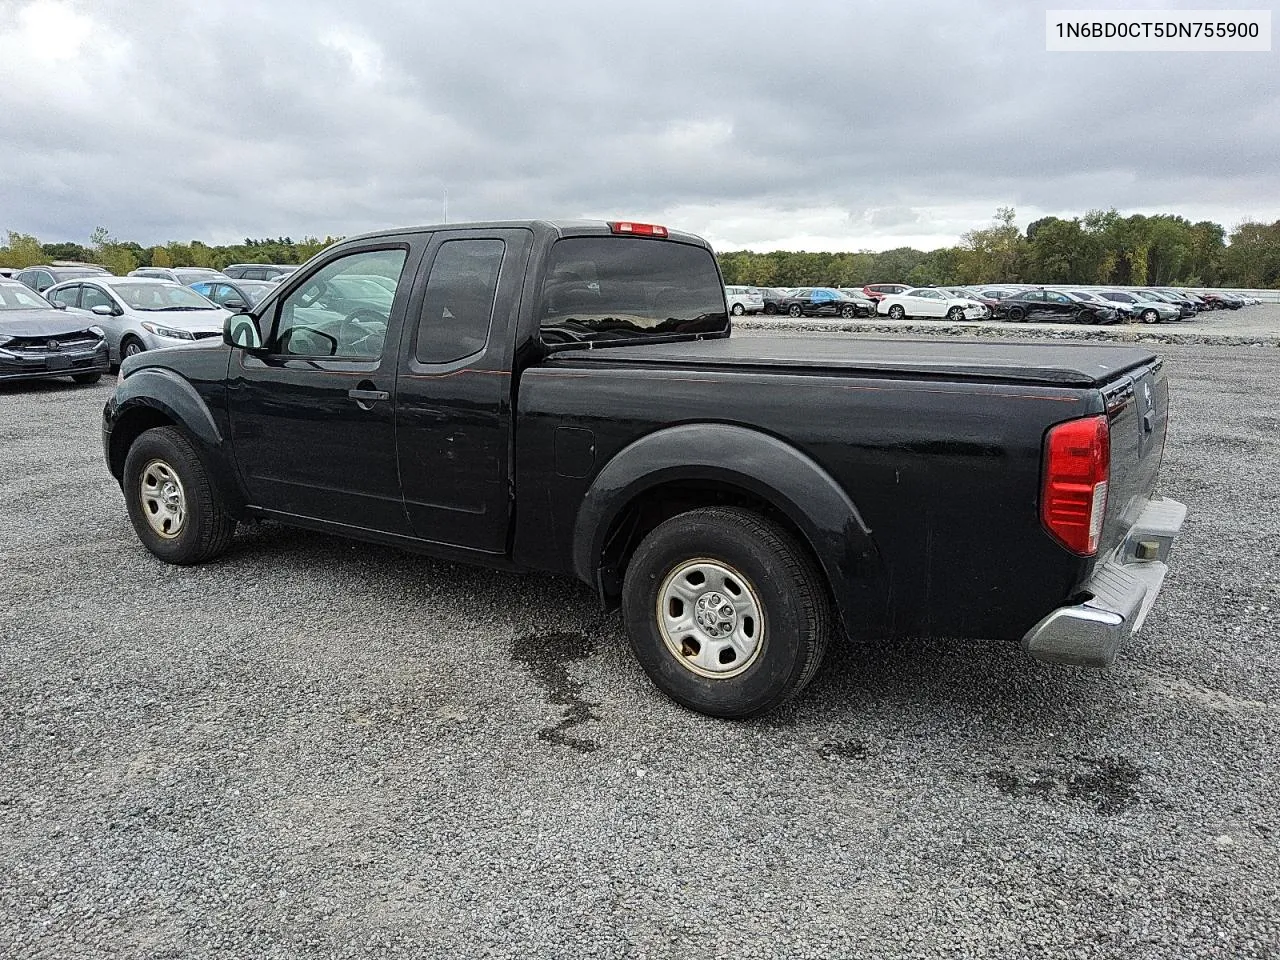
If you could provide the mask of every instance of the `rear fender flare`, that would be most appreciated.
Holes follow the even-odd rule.
[[[801,532],[827,576],[835,603],[847,627],[877,631],[885,621],[888,599],[882,562],[870,530],[850,497],[828,472],[805,453],[767,433],[739,426],[719,423],[697,423],[663,428],[634,442],[615,455],[596,476],[585,495],[574,528],[574,568],[578,577],[604,593],[600,565],[608,538],[627,507],[645,493],[663,484],[693,481],[718,483],[745,491],[775,507]]]

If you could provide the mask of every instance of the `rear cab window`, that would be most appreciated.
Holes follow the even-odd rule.
[[[712,252],[704,247],[672,240],[618,236],[564,237],[552,245],[539,313],[542,340],[549,345],[726,332],[730,326],[724,290]]]

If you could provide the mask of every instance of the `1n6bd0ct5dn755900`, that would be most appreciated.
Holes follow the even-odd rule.
[[[645,224],[525,221],[409,228],[347,240],[316,256],[249,312],[228,317],[222,339],[128,357],[104,414],[104,450],[140,539],[157,557],[183,565],[208,560],[228,547],[237,519],[266,518],[475,563],[574,575],[594,586],[606,608],[621,607],[633,652],[655,684],[683,705],[717,716],[746,717],[774,708],[804,688],[834,633],[1006,638],[1046,661],[1108,666],[1155,600],[1185,509],[1155,495],[1167,421],[1168,389],[1161,360],[1132,346],[882,341],[865,338],[732,338],[722,281],[710,248],[698,238]]]

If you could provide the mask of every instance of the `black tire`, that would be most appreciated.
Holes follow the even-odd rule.
[[[960,306],[953,306],[948,312],[947,319],[953,322],[963,321],[965,319],[964,314],[964,308]]]
[[[120,348],[121,362],[124,358],[146,351],[146,346],[138,338],[131,336],[126,336],[121,340]]]
[[[899,320],[904,319],[906,315],[904,307],[899,304],[890,305],[888,312],[888,316],[892,319]]]
[[[145,431],[135,440],[126,457],[122,485],[130,519],[139,538],[147,549],[158,558],[175,565],[192,565],[205,562],[223,553],[229,546],[237,524],[216,493],[205,467],[194,447],[182,432],[174,427],[157,427]],[[185,509],[184,519],[168,537],[154,529],[148,514],[152,512],[145,503],[142,488],[145,473],[158,462],[177,476]]]
[[[1026,318],[1026,312],[1024,308],[1016,306],[1010,308],[1007,315],[1009,320],[1013,322],[1023,322]]]
[[[763,313],[766,315],[773,315],[777,313],[777,309],[776,305],[769,303],[764,304]]]
[[[842,305],[839,314],[842,319],[852,319],[856,314],[856,308],[852,305]]]
[[[733,507],[711,507],[692,510],[665,521],[648,534],[634,553],[625,573],[622,610],[634,655],[655,685],[672,699],[691,710],[721,718],[742,719],[769,712],[798,694],[817,672],[832,633],[832,616],[821,572],[806,550],[781,525],[752,511]],[[728,676],[707,676],[670,646],[660,622],[659,599],[665,584],[686,564],[697,559],[723,565],[746,582],[745,593],[758,600],[762,629],[757,650],[739,671]]]
[[[99,370],[94,372],[73,374],[72,378],[75,383],[85,385],[90,385],[96,383],[101,379],[102,374]]]
[[[789,316],[796,318],[802,317],[803,311],[802,307],[798,304],[793,304],[789,306],[788,311]]]
[[[1155,309],[1147,308],[1142,311],[1140,315],[1141,322],[1150,324],[1159,322],[1159,314]]]
[[[742,316],[745,312],[744,307],[740,304],[734,304],[731,309],[732,315],[737,316]]]

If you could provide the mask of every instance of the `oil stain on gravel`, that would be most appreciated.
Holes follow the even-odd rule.
[[[602,719],[592,711],[600,704],[582,698],[582,685],[569,676],[567,664],[585,659],[592,653],[593,643],[586,635],[566,632],[526,635],[512,642],[512,659],[526,668],[545,689],[551,703],[566,708],[559,724],[538,731],[537,737],[544,741],[565,746],[580,753],[594,752],[600,746],[594,741],[569,735],[568,731],[587,722]]]
[[[1020,776],[1008,771],[988,771],[987,778],[1000,792],[1017,797],[1032,796],[1051,802],[1071,801],[1091,804],[1100,815],[1114,815],[1138,804],[1142,798],[1137,790],[1143,771],[1125,757],[1092,758],[1077,756],[1070,759],[1076,769],[1042,770]]]

